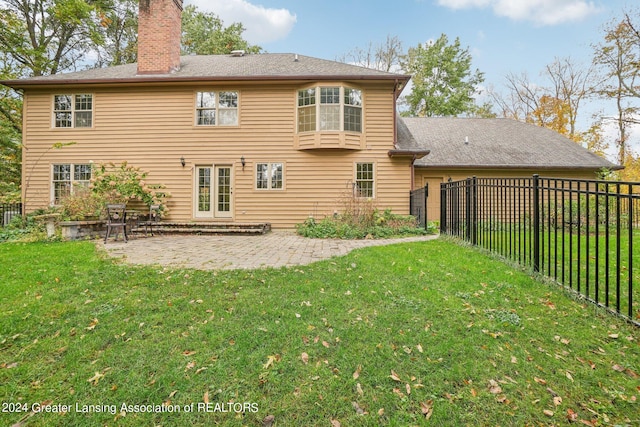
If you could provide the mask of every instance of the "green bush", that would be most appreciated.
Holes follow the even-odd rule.
[[[371,238],[385,238],[405,236],[424,235],[429,233],[423,228],[419,228],[416,219],[411,215],[406,216],[393,214],[389,208],[381,213],[377,209],[360,206],[356,209],[352,209],[342,214],[335,214],[331,217],[327,217],[318,221],[312,217],[308,218],[304,223],[296,225],[297,233],[303,237],[320,238],[358,239]]]

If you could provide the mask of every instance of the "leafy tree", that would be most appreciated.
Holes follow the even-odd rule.
[[[582,101],[591,94],[590,86],[593,82],[593,77],[594,71],[593,67],[583,67],[569,57],[566,58],[556,58],[553,63],[546,66],[543,73],[552,84],[550,92],[564,107],[557,112],[565,116],[562,120],[566,119],[566,136],[577,141],[581,138],[576,128],[576,122]]]
[[[97,56],[95,67],[113,66],[137,62],[138,0],[116,0],[112,6],[103,10],[100,16],[100,26],[99,30],[102,36],[94,46]]]
[[[538,102],[538,107],[530,115],[527,121],[531,122],[539,126],[551,129],[564,136],[569,136],[570,131],[569,126],[570,105],[567,101],[548,95],[543,95]]]
[[[478,93],[480,84],[484,81],[484,74],[478,70],[472,71],[471,66],[472,59],[468,49],[462,49],[458,37],[451,45],[446,35],[442,34],[437,40],[409,49],[408,54],[402,58],[402,66],[404,71],[412,75],[413,88],[411,93],[406,97],[409,109],[409,114],[415,116],[455,116],[467,113],[471,113],[476,109],[474,95]]]
[[[91,44],[99,41],[101,37],[98,17],[108,0],[1,0],[0,5],[0,49],[16,66],[17,76],[37,76],[53,74],[63,71],[74,69],[83,58]]]
[[[594,55],[593,62],[600,72],[602,80],[593,91],[602,98],[614,100],[616,105],[617,113],[614,119],[617,124],[618,137],[616,141],[617,161],[621,166],[627,164],[628,142],[627,126],[635,121],[632,117],[640,111],[634,103],[640,95],[639,85],[640,79],[640,35],[637,31],[631,16],[627,12],[622,20],[610,22],[605,30],[604,41],[594,47]]]
[[[207,12],[202,12],[192,5],[187,5],[183,11],[182,16],[182,50],[183,54],[195,54],[199,55],[220,54],[227,54],[234,50],[243,50],[248,53],[258,53],[262,50],[260,46],[251,45],[241,37],[245,27],[240,23],[234,23],[227,27],[224,27],[223,22],[216,14]]]

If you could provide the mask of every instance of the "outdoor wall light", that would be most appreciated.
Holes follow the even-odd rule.
[[[183,168],[184,167],[185,167],[186,164],[185,159],[183,156],[180,158],[180,162]]]
[[[242,169],[244,172],[244,168],[246,163],[244,156],[241,156],[240,162],[241,160]]]

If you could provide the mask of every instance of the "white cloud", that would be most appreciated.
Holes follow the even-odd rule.
[[[297,16],[286,9],[265,8],[263,5],[256,5],[245,0],[186,0],[184,4],[192,4],[198,7],[200,11],[212,12],[219,16],[223,21],[225,26],[238,22],[242,23],[246,31],[243,33],[243,37],[252,44],[261,45],[285,38],[289,34],[297,20]]]
[[[513,20],[520,21],[530,21],[538,25],[554,25],[566,22],[579,21],[593,14],[598,13],[602,10],[593,3],[595,2],[584,0],[438,0],[437,3],[441,6],[448,7],[455,10],[475,8],[484,8],[491,7],[493,11],[496,15],[506,17]]]

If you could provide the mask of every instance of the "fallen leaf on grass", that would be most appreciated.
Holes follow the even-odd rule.
[[[639,375],[630,369],[624,367],[617,364],[616,364],[614,365],[613,365],[612,369],[618,372],[624,373],[630,377],[633,378],[637,378],[640,376]]]
[[[544,415],[551,417],[553,417],[554,413],[553,411],[546,409],[543,411]]]
[[[204,394],[203,398],[203,402],[205,403],[209,403],[209,393],[207,390]]]
[[[391,373],[390,378],[394,380],[395,381],[401,382],[402,381],[398,375],[395,371],[391,370]]]
[[[88,327],[85,328],[85,329],[90,331],[95,329],[95,328],[99,322],[97,318],[94,318],[90,323]]]
[[[562,398],[560,396],[557,396],[553,397],[553,402],[555,406],[560,406],[562,403]]]
[[[433,412],[433,400],[428,400],[428,401],[420,403],[421,411],[426,420],[428,419],[432,416]]]
[[[333,419],[331,419],[331,426],[334,427],[341,427],[341,423],[337,420]]]
[[[494,394],[498,394],[502,392],[502,390],[498,383],[494,380],[489,380],[489,383],[488,388],[490,393]]]
[[[95,372],[94,376],[87,380],[87,382],[93,383],[91,384],[96,386],[100,379],[104,377],[104,374],[103,374],[99,372]]]
[[[269,369],[275,362],[279,362],[281,360],[281,356],[277,354],[275,355],[269,355],[267,361],[263,366],[264,369]]]
[[[352,405],[358,415],[364,415],[368,413],[366,412],[361,408],[357,402],[352,402]]]
[[[569,408],[567,411],[567,420],[571,422],[576,422],[578,419],[578,415],[576,412]]]
[[[195,363],[196,362],[192,361],[188,363],[185,368],[185,373],[188,370],[190,370],[194,368],[195,367]]]
[[[186,350],[181,354],[185,356],[190,356],[196,354],[196,351]]]
[[[263,427],[271,427],[274,422],[275,418],[275,416],[273,415],[268,415],[263,419],[262,424]]]
[[[362,370],[362,366],[360,365],[359,364],[356,370],[352,375],[354,380],[359,378],[361,370]]]
[[[534,377],[534,381],[539,384],[544,385],[548,384],[547,383],[545,380],[537,377]]]
[[[357,392],[361,397],[364,393],[363,392],[363,390],[360,383],[357,383],[356,388]]]
[[[305,365],[308,364],[309,359],[309,355],[305,352],[304,351],[301,355],[301,359],[302,361]]]
[[[326,341],[322,341],[322,345],[327,348],[331,347],[330,346],[330,344]]]
[[[507,395],[502,394],[496,397],[496,401],[499,403],[507,404],[511,402],[510,401],[506,396]]]

